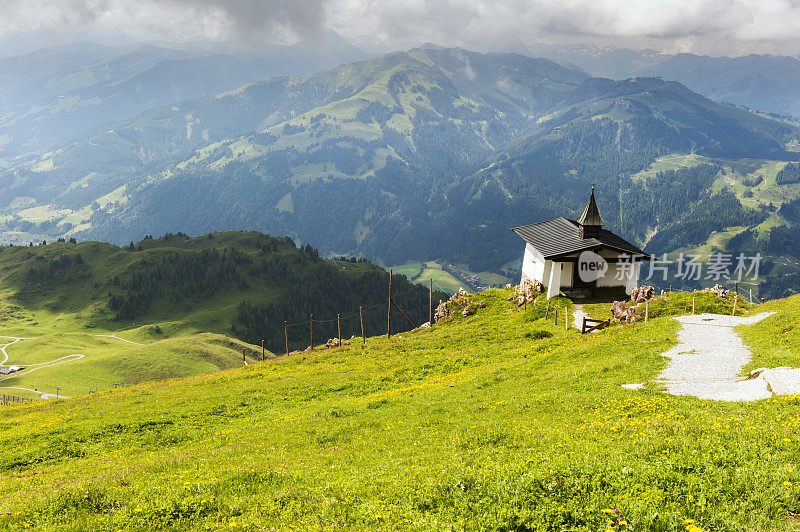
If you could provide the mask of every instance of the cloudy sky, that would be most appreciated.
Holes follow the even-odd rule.
[[[254,45],[266,42],[284,42],[317,36],[328,27],[348,38],[363,41],[375,40],[400,46],[425,42],[462,46],[478,50],[501,48],[515,42],[585,43],[727,55],[755,52],[795,55],[800,53],[800,0],[415,0],[0,0],[0,39],[7,43],[22,42],[32,34],[45,35],[53,42],[79,38],[131,38],[137,40],[233,40]]]

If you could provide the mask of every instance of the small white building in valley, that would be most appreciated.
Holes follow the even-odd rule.
[[[548,299],[559,294],[561,290],[590,292],[598,287],[624,287],[628,293],[637,286],[641,261],[651,259],[642,250],[605,228],[596,203],[593,185],[590,197],[581,217],[576,221],[562,217],[512,229],[526,241],[522,269],[522,280],[540,281],[546,291]]]

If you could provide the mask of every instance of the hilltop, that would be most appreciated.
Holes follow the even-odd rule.
[[[486,305],[467,318],[459,313],[434,327],[345,345],[340,349],[306,352],[215,374],[136,386],[62,401],[47,401],[1,409],[0,524],[11,529],[34,524],[42,530],[101,528],[321,528],[438,530],[445,528],[522,530],[603,529],[611,529],[684,530],[688,518],[703,529],[793,530],[798,505],[796,397],[784,397],[750,403],[723,403],[663,394],[656,383],[635,392],[619,386],[654,379],[668,362],[660,354],[674,345],[678,324],[666,314],[632,326],[617,325],[585,337],[545,318],[542,304],[519,309],[507,300],[511,291],[493,290],[469,297]],[[798,300],[794,298],[770,303],[747,312],[776,311],[769,319],[740,330],[757,355],[772,353],[753,364],[797,365],[797,333],[785,324],[798,320]],[[730,311],[730,304],[705,298],[703,310]],[[684,308],[685,297],[669,304],[669,295],[661,310]],[[568,300],[556,299],[552,307],[571,306]]]

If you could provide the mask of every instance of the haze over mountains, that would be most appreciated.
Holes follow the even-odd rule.
[[[351,45],[333,32],[327,32],[321,42],[302,42],[292,45],[272,45],[245,52],[226,51],[224,45],[217,45],[210,49],[202,44],[178,47],[161,44],[139,44],[107,46],[81,42],[56,48],[47,48],[23,55],[0,59],[0,157],[10,157],[42,149],[118,119],[129,117],[152,108],[178,101],[230,90],[250,81],[285,75],[303,75],[328,69],[340,64],[370,57],[370,53]]]
[[[592,182],[596,184],[606,224],[658,252],[700,245],[697,234],[758,227],[765,246],[772,226],[794,223],[774,211],[800,193],[791,183],[778,186],[773,177],[786,161],[795,160],[800,133],[795,119],[756,113],[728,102],[786,114],[799,99],[789,89],[797,59],[766,56],[718,58],[615,49],[540,47],[526,54],[473,52],[430,45],[376,57],[329,33],[324,53],[308,42],[249,54],[213,54],[161,46],[109,47],[85,44],[0,60],[5,105],[0,130],[4,144],[0,158],[0,201],[7,240],[66,237],[128,243],[146,235],[181,231],[194,234],[231,229],[256,229],[314,245],[324,253],[368,256],[386,264],[440,258],[466,265],[474,271],[497,271],[518,261],[519,246],[509,228],[559,215],[576,215]],[[745,201],[743,179],[755,178],[766,164],[778,165]],[[750,161],[749,165],[733,167],[731,161]],[[558,61],[529,57],[546,54]]]
[[[711,99],[744,105],[756,110],[795,116],[800,115],[800,61],[797,57],[753,54],[736,57],[713,57],[688,53],[669,54],[655,50],[634,50],[608,47],[604,48],[590,46],[518,45],[512,47],[534,56],[548,58],[565,65],[573,65],[594,76],[618,79],[643,76],[661,77],[666,80],[675,80]]]

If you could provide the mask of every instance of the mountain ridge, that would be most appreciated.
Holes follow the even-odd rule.
[[[512,54],[482,54],[465,50],[428,47],[390,54],[305,77],[286,77],[246,84],[238,89],[149,111],[38,160],[14,167],[0,191],[0,202],[8,204],[32,197],[40,207],[6,209],[6,229],[19,231],[43,226],[50,234],[124,242],[149,234],[180,230],[196,234],[222,229],[261,229],[318,245],[324,254],[366,255],[387,264],[442,257],[481,270],[495,270],[517,259],[516,243],[507,228],[568,213],[585,203],[579,190],[596,181],[611,229],[621,229],[634,175],[671,153],[691,153],[714,158],[797,159],[785,146],[800,136],[795,122],[759,115],[733,105],[713,102],[679,84],[649,77],[617,81],[592,78],[549,61]],[[36,212],[45,211],[46,222],[31,225],[18,213]],[[644,220],[631,237],[643,239],[656,221]],[[643,192],[635,201],[650,205],[656,200]]]
[[[232,89],[252,80],[290,74],[309,74],[371,55],[353,46],[333,32],[328,32],[321,43],[300,42],[294,45],[272,46],[264,50],[233,54],[211,53],[181,49],[172,49],[152,44],[130,45],[112,47],[87,44],[67,47],[62,51],[46,49],[22,56],[0,59],[0,79],[8,88],[1,109],[7,113],[0,121],[0,157],[9,158],[31,151],[41,150],[73,139],[96,127],[100,127],[162,105]],[[39,56],[54,55],[52,68],[36,73],[27,65]],[[73,62],[63,61],[62,55],[71,58]]]

